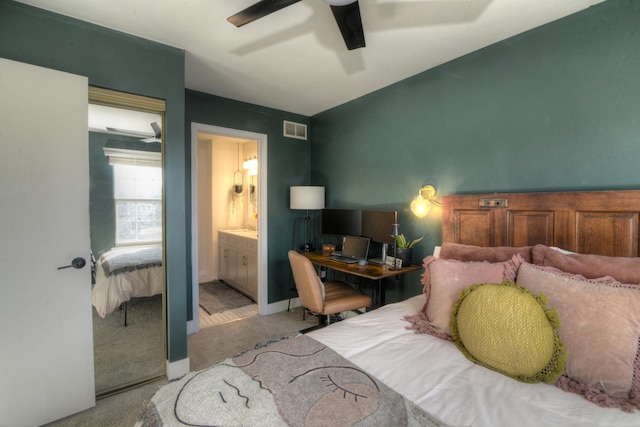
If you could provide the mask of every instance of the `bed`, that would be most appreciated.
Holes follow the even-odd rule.
[[[153,247],[116,248],[106,252],[99,257],[95,264],[95,283],[92,290],[92,303],[96,310],[97,314],[103,318],[117,308],[126,303],[135,297],[150,297],[155,295],[162,294],[164,285],[164,276],[162,264],[162,247],[158,245]]]
[[[492,194],[443,197],[443,243],[438,257],[425,257],[420,294],[312,332],[260,346],[161,387],[144,406],[138,425],[296,425],[549,426],[640,426],[640,296],[640,262],[638,254],[640,191]],[[493,317],[495,296],[513,289],[534,308],[526,316],[510,317],[511,323],[544,317],[541,344],[519,343],[528,350],[551,347],[535,374],[510,371],[502,366],[488,366],[462,332],[465,325],[485,324],[482,316]],[[521,340],[520,334],[498,341],[500,346]],[[548,285],[543,296],[532,290],[539,284]],[[588,326],[573,332],[574,318]],[[444,304],[452,290],[458,301]],[[494,336],[481,336],[479,342],[494,342]]]

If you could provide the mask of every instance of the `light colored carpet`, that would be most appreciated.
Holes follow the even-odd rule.
[[[101,392],[125,385],[138,380],[150,378],[164,374],[165,364],[162,306],[162,294],[146,298],[133,298],[128,304],[128,326],[124,326],[124,311],[118,309],[107,315],[103,320],[93,309],[94,365],[96,391]]]
[[[200,370],[241,352],[246,349],[252,348],[259,343],[264,343],[272,339],[295,335],[299,330],[307,328],[318,323],[318,317],[307,315],[306,321],[302,321],[302,308],[299,307],[289,312],[283,312],[267,316],[253,316],[224,324],[208,327],[195,334],[188,337],[188,353],[191,364],[191,370]],[[53,423],[49,426],[62,427],[88,426],[108,427],[133,426],[144,401],[149,398],[161,386],[167,383],[167,379],[162,379],[141,387],[113,396],[99,400],[95,407]]]
[[[289,312],[286,311],[267,316],[254,316],[224,324],[208,327],[189,337],[188,344],[188,352],[190,359],[191,371],[200,370],[219,362],[230,356],[235,355],[246,349],[253,348],[255,344],[264,343],[270,340],[295,335],[301,330],[318,324],[318,317],[306,315],[306,320],[302,321],[302,308],[299,307]]]
[[[163,379],[129,391],[102,399],[97,402],[95,407],[46,425],[49,427],[113,427],[134,426],[144,401],[150,397],[160,386],[167,384],[167,380]]]

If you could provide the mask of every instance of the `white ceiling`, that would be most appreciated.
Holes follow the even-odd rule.
[[[90,131],[97,132],[118,134],[144,138],[149,138],[154,136],[154,132],[151,126],[151,122],[161,122],[161,116],[157,114],[136,111],[99,105],[89,104],[88,109],[88,127]],[[106,128],[115,128],[119,131],[110,131]]]
[[[359,0],[367,47],[350,51],[346,49],[328,4],[323,0],[304,0],[256,21],[239,28],[227,22],[226,18],[253,4],[258,0],[21,0],[21,2],[183,49],[186,53],[186,88],[250,103],[311,116],[501,40],[584,9],[603,0]]]

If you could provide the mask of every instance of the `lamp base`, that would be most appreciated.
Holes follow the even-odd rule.
[[[293,242],[292,249],[293,249],[299,252],[311,252],[315,251],[316,243],[319,239],[319,227],[318,220],[314,217],[308,215],[296,218],[294,225]]]

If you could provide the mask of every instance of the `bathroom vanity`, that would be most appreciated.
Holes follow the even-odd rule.
[[[218,232],[219,256],[219,278],[232,287],[256,301],[258,293],[257,246],[257,232],[249,230],[227,230]]]

